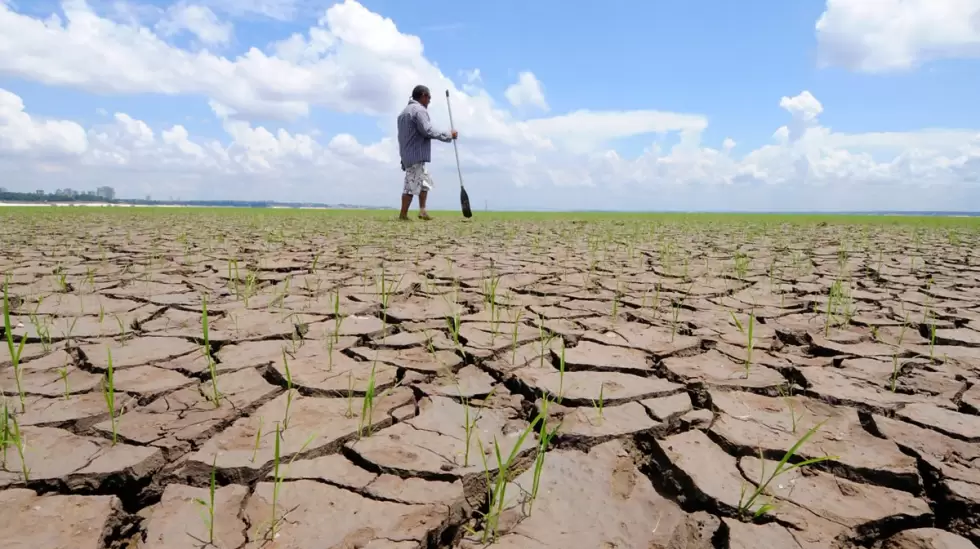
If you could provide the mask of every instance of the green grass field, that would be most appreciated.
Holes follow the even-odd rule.
[[[603,222],[628,221],[678,223],[731,223],[764,225],[781,224],[897,225],[931,227],[947,227],[980,228],[980,217],[811,213],[801,214],[737,213],[555,212],[515,211],[476,211],[472,219],[464,220],[458,210],[433,210],[429,213],[439,221],[456,220],[473,223],[492,221],[516,222],[570,221]],[[247,216],[275,218],[346,217],[377,220],[390,219],[395,221],[397,210],[254,208],[193,207],[180,208],[170,207],[103,208],[85,207],[64,207],[8,206],[0,209],[0,219],[16,223],[31,219],[46,220],[52,217],[101,216],[124,219],[142,216],[183,218],[199,216],[219,218],[227,216],[237,218]],[[421,222],[416,219],[417,210],[410,212],[413,222]]]

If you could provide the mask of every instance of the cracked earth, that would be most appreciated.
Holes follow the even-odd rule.
[[[825,548],[956,549],[980,548],[980,266],[977,230],[911,225],[763,224],[757,221],[498,221],[409,223],[317,212],[109,212],[9,215],[0,249],[14,354],[23,341],[17,366],[7,352],[0,353],[0,385],[5,403],[0,474],[0,530],[5,548],[430,549],[434,548],[673,549]]]

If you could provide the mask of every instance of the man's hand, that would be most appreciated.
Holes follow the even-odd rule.
[[[451,138],[455,140],[458,136],[458,132],[454,130],[451,133]]]

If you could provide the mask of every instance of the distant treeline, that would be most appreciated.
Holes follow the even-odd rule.
[[[231,207],[260,208],[271,207],[277,205],[275,202],[267,201],[247,201],[225,200],[169,200],[165,201],[157,200],[133,199],[117,199],[111,202],[117,204],[125,204],[146,206],[161,205],[191,206],[204,207]]]
[[[166,201],[138,199],[116,199],[111,203],[120,204],[143,205],[167,205],[209,207],[269,208],[275,207],[296,208],[330,208],[353,209],[379,209],[374,207],[343,204],[328,205],[323,203],[301,202],[253,201],[223,200],[170,200]]]
[[[229,207],[252,208],[283,207],[300,208],[298,207],[323,208],[376,209],[368,207],[343,204],[331,205],[319,203],[262,201],[216,200],[174,200],[116,199],[108,200],[91,192],[80,192],[72,194],[1,191],[0,196],[0,202],[53,203],[61,202],[68,203],[101,203],[144,206],[167,205],[207,207]]]
[[[78,202],[82,203],[99,202],[108,202],[104,199],[93,192],[83,192],[71,194],[27,192],[20,192],[2,191],[0,194],[0,201],[13,202]]]

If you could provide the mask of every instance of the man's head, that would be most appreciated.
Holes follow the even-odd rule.
[[[425,107],[427,107],[431,99],[430,90],[426,86],[422,85],[417,85],[412,92],[412,99],[418,102]]]

